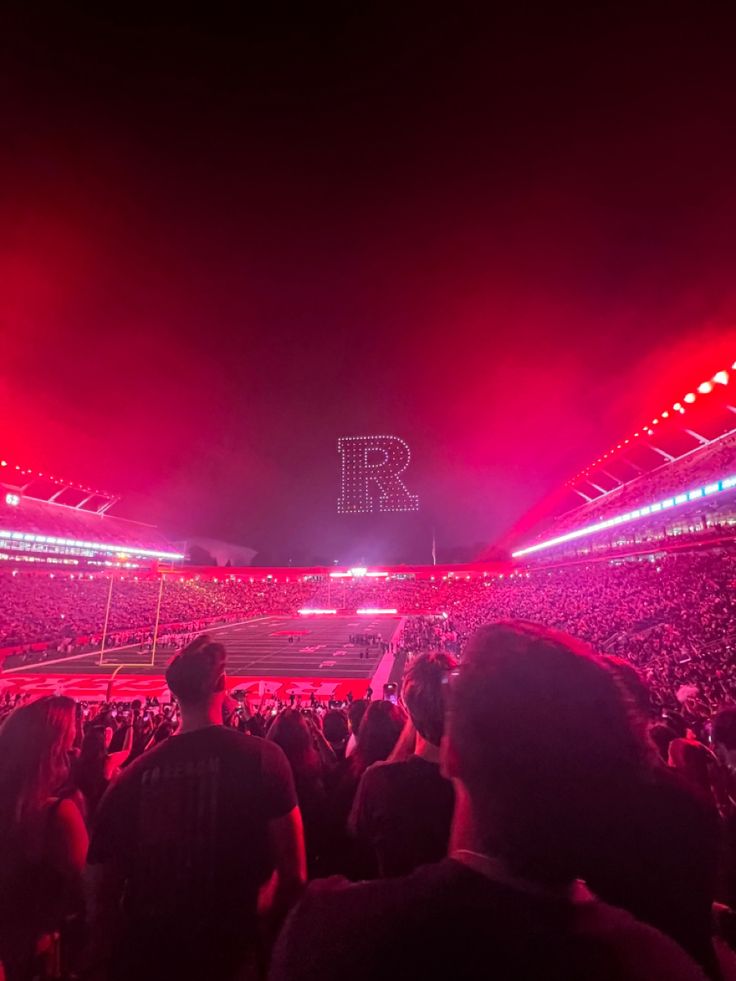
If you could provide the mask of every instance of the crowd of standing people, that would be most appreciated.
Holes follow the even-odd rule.
[[[735,978],[733,904],[736,899],[736,707],[723,707],[702,743],[683,719],[667,734],[644,678],[624,659],[596,654],[579,640],[526,620],[481,625],[463,643],[460,661],[444,650],[417,652],[408,665],[399,700],[355,700],[345,708],[254,711],[228,695],[225,647],[203,634],[176,656],[166,672],[171,704],[85,705],[59,695],[6,704],[0,734],[0,961],[8,981],[73,976],[96,978],[328,979],[431,976],[477,977],[480,963],[502,978],[723,979]],[[415,624],[414,643],[454,633],[426,620]]]

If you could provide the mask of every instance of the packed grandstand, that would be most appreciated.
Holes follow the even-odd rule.
[[[57,481],[40,491],[41,480],[19,477],[4,485],[0,511],[0,648],[6,667],[96,649],[104,638],[107,647],[150,642],[154,629],[168,637],[190,634],[192,627],[269,615],[298,615],[307,609],[352,613],[360,609],[395,611],[401,617],[443,617],[450,621],[456,652],[479,624],[495,619],[521,617],[569,631],[604,651],[627,657],[645,672],[662,707],[675,708],[684,691],[706,714],[734,695],[734,631],[731,621],[736,559],[736,433],[731,424],[736,410],[730,404],[731,373],[722,370],[660,415],[657,431],[649,423],[568,482],[584,503],[557,515],[546,516],[512,548],[514,560],[461,567],[401,567],[385,569],[192,569],[159,530],[109,515],[110,496],[80,488],[76,498]]]

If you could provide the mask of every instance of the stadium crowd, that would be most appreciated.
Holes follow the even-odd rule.
[[[352,701],[345,709],[264,705],[251,708],[227,695],[226,649],[202,635],[174,658],[166,672],[172,704],[78,704],[64,696],[4,699],[0,732],[0,958],[7,980],[56,977],[162,979],[202,978],[345,979],[491,976],[508,979],[728,979],[736,977],[732,904],[736,899],[736,707],[723,708],[713,717],[708,746],[674,712],[665,729],[643,679],[627,660],[602,655],[565,634],[522,620],[481,626],[462,642],[462,660],[437,650],[412,657],[403,680],[400,700]],[[432,646],[456,633],[446,619],[419,618],[406,640]]]
[[[736,700],[736,554],[720,549],[518,572],[510,575],[479,577],[447,577],[441,580],[398,580],[363,582],[349,586],[353,603],[371,606],[396,608],[405,613],[420,611],[425,615],[409,619],[401,641],[404,653],[433,645],[456,655],[477,626],[496,619],[522,618],[560,629],[594,645],[598,650],[628,659],[644,673],[660,712],[684,711],[692,722],[708,718],[723,701]]]
[[[532,572],[495,581],[475,603],[455,602],[451,608],[461,637],[466,637],[479,625],[493,619],[510,617],[528,619],[561,629],[588,642],[602,652],[619,655],[641,669],[661,710],[684,710],[694,717],[709,717],[722,702],[736,699],[736,556],[718,551],[678,555],[621,563],[594,563]]]
[[[623,561],[608,561],[482,577],[449,576],[435,580],[403,578],[344,581],[339,585],[323,582],[251,582],[173,579],[164,583],[159,644],[163,647],[181,646],[213,621],[271,614],[294,614],[302,605],[358,607],[392,608],[409,617],[402,635],[401,653],[434,646],[456,655],[475,627],[494,619],[523,618],[567,631],[606,653],[621,655],[643,671],[661,712],[684,711],[690,719],[708,718],[722,701],[736,698],[736,640],[735,613],[736,553],[717,548]],[[6,641],[46,636],[51,657],[79,649],[80,638],[91,648],[98,644],[109,580],[0,573],[0,629]],[[158,586],[157,579],[137,581],[115,580],[107,646],[133,643],[150,644]],[[20,653],[6,660],[8,667],[39,659],[43,655]]]
[[[0,573],[0,649],[44,643],[55,649],[74,650],[81,642],[99,643],[104,625],[110,584],[106,576],[4,572]],[[291,582],[245,581],[225,576],[219,579],[199,579],[170,576],[165,578],[161,598],[160,621],[162,631],[176,625],[184,629],[193,622],[294,612],[309,596],[312,590],[308,584],[295,580]],[[150,635],[156,616],[160,583],[158,578],[128,577],[115,578],[110,599],[108,635],[112,642],[138,640]]]

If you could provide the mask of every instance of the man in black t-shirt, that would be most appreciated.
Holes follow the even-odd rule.
[[[447,727],[442,753],[444,771],[455,781],[457,798],[451,838],[451,857],[401,878],[358,884],[314,883],[288,919],[271,962],[271,981],[402,981],[406,978],[511,981],[648,981],[704,981],[702,972],[675,943],[622,911],[604,905],[575,883],[577,865],[595,845],[598,821],[615,793],[626,792],[629,778],[640,766],[642,745],[612,674],[577,642],[536,625],[519,622],[484,627],[470,640],[461,669],[449,676]]]
[[[302,826],[289,763],[279,746],[222,726],[222,705],[225,692],[225,649],[202,635],[173,660],[167,671],[167,683],[181,705],[182,727],[176,734],[135,761],[111,787],[101,802],[89,852],[96,888],[94,935],[98,945],[95,957],[106,960],[105,973],[112,978],[231,978],[254,958],[256,945],[256,912],[260,889],[276,874],[273,905],[284,909],[295,899],[306,878]]]
[[[422,654],[413,661],[403,680],[402,697],[416,735],[414,753],[405,760],[393,762],[379,762],[368,768],[361,778],[350,820],[351,829],[359,840],[371,849],[375,856],[379,875],[386,877],[407,874],[420,865],[446,857],[454,803],[453,784],[440,773],[439,758],[444,719],[443,680],[456,666],[454,659],[444,653]]]

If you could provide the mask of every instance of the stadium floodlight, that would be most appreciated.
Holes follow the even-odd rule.
[[[298,610],[298,614],[303,616],[312,615],[336,615],[337,611],[336,609],[308,608],[303,608]]]
[[[376,615],[396,615],[398,611],[394,608],[363,608],[356,610],[356,614],[361,616]]]
[[[60,538],[24,532],[12,531],[0,529],[0,538],[14,540],[21,540],[29,543],[59,545],[118,555],[176,560],[183,560],[185,556],[181,553],[152,549],[148,549],[125,545]]]
[[[712,381],[718,384],[727,385],[729,382],[729,375],[727,371],[723,370],[716,373],[713,377]]]
[[[695,403],[696,399],[696,395],[692,392],[688,392],[684,397],[683,401],[689,404]]]
[[[736,476],[728,476],[711,482],[707,485],[690,490],[637,509],[579,528],[567,533],[512,552],[512,557],[517,558],[598,533],[618,525],[632,522],[651,513],[669,509],[698,499],[706,495],[710,496],[736,487]]]
[[[329,577],[337,579],[348,578],[371,578],[388,577],[389,573],[382,571],[370,571],[365,567],[354,567],[347,571],[334,571],[329,573]]]
[[[709,381],[705,381],[698,386],[698,392],[702,394],[708,394],[712,392],[713,388],[713,384]]]

